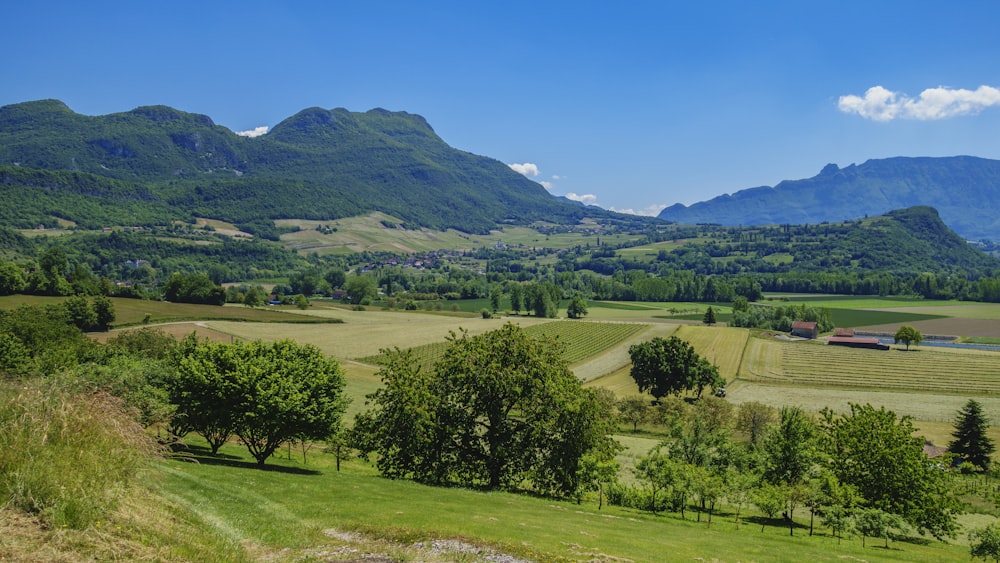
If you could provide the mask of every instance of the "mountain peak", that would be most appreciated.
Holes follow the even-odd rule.
[[[750,188],[687,206],[670,206],[661,211],[659,218],[678,223],[716,223],[733,226],[741,225],[792,224],[834,222],[884,214],[891,210],[916,206],[932,206],[947,225],[966,239],[987,239],[1000,241],[1000,161],[967,156],[949,157],[898,157],[868,160],[862,164],[839,168],[834,164],[828,164],[813,178],[783,181],[773,187]]]

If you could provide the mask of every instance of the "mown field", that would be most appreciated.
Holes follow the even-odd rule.
[[[533,325],[524,329],[530,337],[543,337],[553,339],[565,346],[563,357],[570,365],[599,354],[621,342],[644,329],[643,325],[620,323],[604,323],[564,320]],[[424,369],[429,369],[442,358],[450,343],[446,340],[407,349],[413,353],[416,360]],[[383,364],[386,356],[382,354],[358,358],[360,362],[378,365]]]

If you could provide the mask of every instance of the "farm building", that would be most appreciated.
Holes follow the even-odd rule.
[[[837,345],[858,348],[865,348],[881,350],[887,350],[891,349],[888,345],[880,343],[877,338],[861,338],[851,337],[833,336],[828,338],[828,345]]]
[[[818,322],[794,321],[792,325],[791,335],[805,338],[814,339],[818,336]]]
[[[835,328],[834,335],[836,337],[854,337],[855,333],[854,329],[850,328]]]

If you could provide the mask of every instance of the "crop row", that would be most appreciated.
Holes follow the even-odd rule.
[[[912,391],[957,392],[984,394],[1000,392],[1000,358],[989,355],[939,352],[926,350],[910,353],[851,349],[755,340],[749,345],[743,372],[760,379],[805,386],[828,386],[899,389]]]

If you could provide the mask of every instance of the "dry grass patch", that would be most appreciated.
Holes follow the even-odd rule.
[[[345,320],[343,324],[328,324],[312,325],[245,323],[222,321],[212,321],[204,323],[210,328],[242,339],[272,341],[283,339],[291,339],[303,344],[312,344],[325,353],[341,360],[355,359],[378,354],[382,349],[397,347],[403,349],[443,341],[453,332],[458,332],[463,329],[474,335],[499,328],[506,322],[527,326],[551,321],[547,319],[524,318],[512,319],[486,319],[467,317],[456,317],[411,313],[375,311],[358,312],[339,309],[330,309],[325,311],[327,315]]]
[[[690,343],[698,354],[717,366],[721,375],[729,381],[737,376],[750,333],[749,329],[690,325],[680,326],[676,334],[680,338]]]

